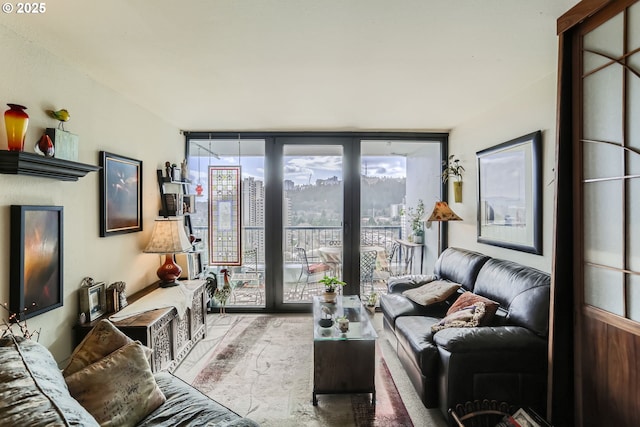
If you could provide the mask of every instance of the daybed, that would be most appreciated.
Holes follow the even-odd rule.
[[[426,407],[439,407],[446,418],[448,409],[459,403],[486,399],[504,401],[517,406],[529,406],[544,414],[546,392],[548,325],[550,290],[550,278],[547,273],[509,261],[495,259],[479,253],[456,248],[447,248],[436,262],[433,275],[412,275],[389,279],[388,294],[381,297],[385,334],[395,348],[403,366]],[[441,295],[442,301],[429,304],[417,298],[415,293],[433,286],[449,285],[453,283],[461,286],[449,296]],[[449,320],[464,312],[468,315],[461,324]]]
[[[102,333],[93,335],[95,345],[89,349],[85,340],[83,349],[77,348],[68,367],[60,371],[50,352],[43,346],[35,341],[11,335],[0,339],[0,426],[119,426],[258,426],[255,422],[244,418],[204,395],[168,372],[151,373],[148,362],[149,350],[137,342],[133,342],[121,336],[109,337],[114,327],[103,324]],[[119,347],[105,356],[100,353]]]

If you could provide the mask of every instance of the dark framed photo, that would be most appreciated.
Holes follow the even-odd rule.
[[[118,234],[142,231],[142,161],[102,151],[100,155],[101,172],[100,177],[100,200],[101,204],[100,227],[100,236],[105,237]]]
[[[19,313],[18,320],[24,320],[54,309],[63,305],[63,206],[45,206],[11,205],[11,232],[10,243],[11,247],[10,266],[10,310],[14,313]]]
[[[478,242],[535,254],[542,254],[542,161],[541,132],[537,131],[481,151],[477,152],[478,188],[477,220]]]
[[[80,287],[80,296],[79,300],[80,304],[80,311],[85,314],[87,321],[92,321],[100,317],[106,313],[106,285],[104,282],[100,282],[86,286]]]

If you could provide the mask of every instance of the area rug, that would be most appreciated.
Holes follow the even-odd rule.
[[[233,325],[216,346],[207,362],[195,377],[193,385],[207,395],[243,416],[250,418],[264,426],[414,426],[403,403],[379,348],[376,349],[376,405],[372,405],[370,394],[336,395],[318,395],[318,406],[312,406],[313,372],[313,356],[312,321],[309,315],[273,315],[256,316],[234,315]]]

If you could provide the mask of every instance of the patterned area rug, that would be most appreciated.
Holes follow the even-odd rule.
[[[236,315],[234,324],[215,348],[208,361],[193,381],[193,386],[243,416],[248,417],[265,426],[413,426],[408,413],[399,395],[388,368],[378,349],[376,349],[376,406],[371,405],[370,394],[338,395],[318,395],[318,406],[312,406],[313,372],[313,347],[311,319],[309,315],[255,316]]]

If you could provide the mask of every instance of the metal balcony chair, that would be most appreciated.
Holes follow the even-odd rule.
[[[364,251],[360,253],[360,273],[361,291],[362,295],[369,294],[374,292],[374,272],[376,265],[377,251],[373,250],[374,251]],[[369,293],[366,290],[367,284],[370,289]]]
[[[243,251],[242,262],[242,267],[240,272],[234,273],[231,277],[231,282],[234,284],[233,297],[234,304],[238,296],[250,296],[255,298],[255,303],[258,305],[262,303],[262,299],[263,272],[259,270],[257,259],[257,248]]]
[[[297,295],[298,287],[302,281],[302,277],[305,276],[305,280],[300,293],[300,299],[303,299],[305,290],[308,286],[310,277],[317,274],[321,273],[325,274],[332,270],[332,266],[323,262],[310,264],[308,260],[306,250],[301,247],[294,247],[294,253],[298,261],[301,265],[301,271],[296,284],[294,295]],[[317,280],[316,282],[311,282],[318,284]]]
[[[387,260],[389,272],[390,276],[396,276],[400,274],[401,268],[401,264],[399,260],[399,252],[400,244],[393,240],[390,247],[387,252]]]

